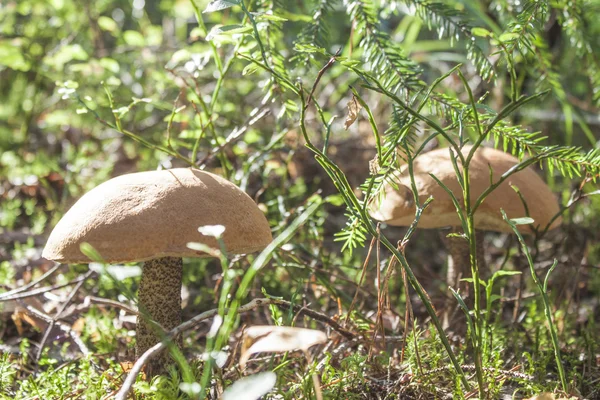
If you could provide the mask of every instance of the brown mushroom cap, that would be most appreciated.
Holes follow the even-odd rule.
[[[518,195],[510,185],[517,187],[528,206],[530,217],[534,219],[534,225],[544,228],[559,211],[557,199],[550,189],[532,168],[526,168],[510,177],[488,195],[475,214],[474,222],[477,229],[512,233],[510,226],[502,218],[501,207],[509,218],[526,217],[526,211]],[[421,216],[418,226],[424,228],[435,228],[447,226],[461,226],[456,210],[448,193],[428,174],[433,174],[451,190],[462,204],[462,192],[447,148],[442,148],[417,156],[413,163],[415,183],[419,194],[419,200],[422,204],[430,195],[435,199]],[[386,181],[383,194],[374,200],[369,210],[371,216],[390,225],[401,226],[408,226],[414,221],[415,209],[408,168],[405,164],[390,180],[398,184],[398,190]],[[470,164],[471,199],[472,203],[490,186],[490,165],[493,172],[493,181],[497,182],[501,175],[519,162],[514,156],[498,150],[480,147],[476,152]],[[519,230],[523,233],[531,233],[531,225],[518,225]],[[551,229],[558,227],[561,222],[560,216],[552,224]],[[464,146],[462,152],[467,155],[472,146]]]
[[[190,249],[185,245],[189,242],[200,242],[212,247],[218,247],[216,239],[200,234],[197,228],[207,225],[225,225],[223,239],[227,250],[233,254],[249,253],[261,250],[271,242],[272,238],[268,222],[253,200],[237,186],[216,175],[196,169],[179,168],[169,170],[134,173],[120,176],[103,183],[81,197],[64,216],[52,231],[42,255],[46,259],[67,263],[87,263],[91,261],[80,250],[80,245],[85,242],[93,246],[107,263],[142,261],[162,257],[202,257],[207,255]]]

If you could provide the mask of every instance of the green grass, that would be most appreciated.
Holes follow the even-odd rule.
[[[0,293],[24,287],[54,266],[40,257],[48,233],[79,196],[113,176],[136,171],[194,165],[222,175],[251,195],[268,217],[275,241],[264,253],[218,260],[184,260],[184,320],[216,308],[224,324],[214,327],[212,318],[183,333],[183,346],[168,374],[148,380],[140,374],[131,396],[140,399],[216,399],[236,381],[259,372],[274,371],[278,380],[265,399],[315,398],[315,373],[325,399],[528,398],[548,391],[562,397],[600,398],[600,197],[597,188],[600,158],[595,142],[600,136],[594,117],[599,114],[598,11],[596,6],[527,0],[489,10],[486,2],[399,1],[395,6],[367,0],[293,2],[279,1],[212,2],[225,8],[205,13],[209,1],[106,1],[89,5],[73,0],[51,1],[21,0],[0,8],[0,82]],[[367,205],[393,171],[428,147],[457,147],[466,142],[505,149],[540,171],[565,208],[561,229],[519,242],[513,235],[486,233],[484,246],[489,268],[479,269],[471,258],[469,284],[485,286],[478,306],[458,310],[463,293],[455,295],[455,324],[444,334],[438,320],[452,295],[444,281],[447,254],[437,232],[421,229],[417,221],[432,203],[414,200],[419,209],[410,230],[377,226],[367,213]],[[0,303],[0,399],[110,399],[120,390],[134,359],[136,293],[140,277],[115,279],[104,272],[93,273],[74,293],[75,282],[89,270],[85,265],[64,266],[28,291],[57,286],[54,290]],[[328,332],[328,342],[310,349],[309,357],[300,352],[258,354],[242,370],[239,364],[244,326],[261,324],[304,327]],[[460,193],[454,193],[471,253],[475,254],[474,208],[486,203],[465,201],[471,188],[464,172]],[[264,296],[291,302],[262,306],[239,314],[239,306]],[[362,106],[353,124],[343,129],[349,100]],[[71,295],[62,316],[48,333],[49,323]],[[383,329],[375,316],[386,310]],[[457,157],[456,164],[469,165],[469,157]],[[535,119],[541,109],[549,119]]]

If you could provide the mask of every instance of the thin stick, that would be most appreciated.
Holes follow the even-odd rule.
[[[91,296],[87,296],[84,300],[84,304],[77,308],[79,312],[88,308],[93,304],[103,305],[118,308],[130,314],[138,316],[138,310],[120,302],[113,300],[100,297]],[[63,318],[66,316],[62,316]]]
[[[44,293],[58,289],[78,283],[83,280],[87,278],[81,276],[71,281],[66,283],[37,289],[27,292],[5,297],[0,298],[0,302],[4,302],[14,300],[21,299],[29,297],[33,297]]]
[[[79,290],[88,278],[96,272],[90,270],[84,275],[82,280],[72,289],[68,296],[66,300],[57,311],[47,327],[42,339],[39,345],[38,351],[36,355],[36,362],[40,359],[47,340],[54,326],[59,319],[66,308],[70,303],[75,295]]]
[[[323,400],[323,397],[321,387],[321,383],[318,375],[315,371],[311,375],[315,393],[315,396],[316,400]],[[310,369],[312,364],[312,357],[311,357],[309,352],[305,350],[304,353],[308,363],[307,367],[308,367],[310,373]]]
[[[341,52],[341,48],[339,48],[336,52],[329,60],[324,67],[323,66],[319,72],[311,90],[306,103],[304,107],[305,107],[305,111],[310,104],[317,86],[325,72],[335,63],[336,59],[340,54]]]
[[[54,267],[49,270],[39,278],[23,286],[14,289],[4,293],[0,296],[0,301],[10,300],[13,298],[8,298],[15,294],[20,293],[29,289],[38,284],[47,278],[51,275],[63,265],[66,264],[57,263]]]
[[[56,321],[55,323],[61,330],[69,335],[73,340],[83,354],[87,355],[91,353],[85,344],[81,339],[77,333],[68,325],[61,322]],[[51,323],[53,319],[52,317],[40,310],[30,305],[25,305],[25,309],[34,315],[38,317],[48,323]]]
[[[326,315],[310,309],[296,305],[284,300],[278,299],[261,299],[263,300],[263,304],[267,304],[264,301],[268,301],[268,304],[274,304],[286,309],[292,308],[294,312],[306,315],[313,319],[324,323],[328,325],[340,334],[345,338],[349,340],[353,340],[357,338],[355,334],[345,329],[339,324],[335,321],[330,318]]]
[[[344,325],[347,325],[352,311],[356,302],[358,295],[363,283],[364,278],[366,274],[367,267],[370,260],[371,253],[375,243],[376,237],[373,237],[365,260],[363,266],[360,278],[356,290],[355,294],[347,312],[347,316],[344,322]]]
[[[158,355],[161,351],[167,347],[167,343],[185,331],[193,328],[201,322],[217,315],[219,309],[213,309],[202,313],[176,327],[164,335],[164,339],[149,349],[139,357],[130,371],[121,388],[117,394],[114,400],[126,400],[128,394],[145,364]],[[325,315],[308,309],[293,305],[289,302],[277,299],[259,298],[239,307],[237,312],[242,313],[250,311],[262,306],[273,304],[294,309],[294,311],[299,311],[313,318],[329,325],[345,337],[351,339],[355,339],[355,334],[344,329],[336,322]]]

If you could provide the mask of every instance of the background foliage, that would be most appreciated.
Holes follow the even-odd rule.
[[[223,175],[247,191],[267,214],[275,237],[310,210],[309,217],[255,278],[246,299],[272,295],[344,320],[360,282],[361,288],[348,325],[367,336],[379,331],[370,315],[378,309],[377,267],[391,256],[388,250],[366,258],[373,231],[360,211],[385,179],[403,161],[397,147],[409,152],[479,139],[517,155],[545,159],[536,166],[566,208],[562,228],[530,242],[535,270],[542,276],[557,258],[558,264],[549,281],[549,294],[571,395],[598,397],[598,345],[600,225],[596,178],[600,172],[598,118],[600,102],[599,1],[429,1],[321,0],[305,1],[104,0],[90,3],[71,0],[8,0],[0,5],[0,283],[8,290],[28,283],[53,267],[39,256],[48,233],[79,195],[111,177],[140,170],[194,165]],[[31,306],[53,316],[70,294],[68,287],[31,302],[4,303],[1,333],[0,384],[5,394],[16,398],[109,397],[123,382],[121,362],[132,359],[132,320],[111,305],[80,306],[87,295],[134,306],[136,276],[116,282],[104,273],[97,279],[86,280],[60,320],[77,333],[93,355],[83,356],[68,334],[54,332],[41,349],[49,322],[31,317]],[[357,347],[332,341],[316,359],[326,397],[465,395],[458,374],[452,370],[443,342],[415,291],[405,293],[400,266],[388,283],[391,319],[403,320],[387,334],[402,336],[407,300],[413,299],[414,314],[403,345]],[[490,346],[481,348],[490,398],[505,393],[522,397],[565,388],[560,383],[540,296],[529,276],[525,254],[513,235],[487,234],[485,244],[491,271],[481,271],[486,280],[498,269],[524,271],[521,275],[499,277],[497,310],[490,322]],[[246,373],[277,368],[276,392],[289,398],[311,396],[312,386],[305,361],[275,356],[242,372],[232,363],[201,379],[208,325],[186,334],[185,355],[198,382],[210,383],[207,393],[213,397]],[[223,277],[219,262],[186,261],[187,318],[214,306],[224,294],[221,280],[232,280],[231,293],[254,258],[229,260],[233,276]],[[436,305],[449,294],[443,278],[445,251],[437,233],[417,229],[405,251],[407,262]],[[313,320],[275,307],[241,317],[243,322],[323,327]],[[181,378],[175,371],[171,377],[136,385],[137,396],[194,397],[179,386]],[[460,364],[468,371],[477,353],[463,334],[449,339]],[[86,274],[86,266],[68,266],[44,284],[63,284]],[[354,124],[344,130],[348,102],[354,98],[365,107]],[[407,230],[387,228],[384,232],[394,244]],[[515,378],[502,372],[514,368],[529,375]],[[368,162],[376,159],[378,166],[371,176]],[[362,264],[369,266],[361,280]]]

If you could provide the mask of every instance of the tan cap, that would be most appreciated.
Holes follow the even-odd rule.
[[[487,197],[475,213],[475,225],[476,229],[505,232],[512,232],[510,226],[502,219],[501,208],[506,212],[509,218],[525,217],[526,213],[522,202],[511,186],[516,186],[520,191],[528,206],[530,217],[534,219],[534,225],[544,228],[559,211],[557,199],[550,189],[532,168],[528,168],[512,175],[491,193]],[[422,204],[430,195],[435,199],[424,212],[418,226],[422,228],[435,228],[447,226],[462,226],[449,195],[429,174],[433,174],[451,190],[463,205],[462,191],[458,182],[447,147],[417,156],[413,163],[415,183],[419,194],[419,200]],[[386,181],[382,194],[375,199],[370,206],[370,215],[375,219],[397,226],[409,226],[414,220],[415,210],[407,164],[389,179],[398,184],[398,190],[394,189],[390,183]],[[493,172],[493,179],[496,183],[501,175],[519,162],[514,156],[498,150],[479,147],[470,164],[471,199],[473,203],[490,185],[490,165]],[[531,233],[531,225],[519,225],[519,230],[523,233]],[[553,223],[550,229],[558,227],[561,222],[560,216]],[[466,156],[472,147],[466,145],[462,151]]]
[[[249,253],[261,250],[271,242],[272,238],[268,222],[253,200],[235,185],[216,175],[196,169],[179,168],[169,170],[144,172],[122,175],[103,183],[81,197],[58,223],[52,232],[42,254],[46,259],[67,263],[89,263],[89,259],[80,252],[80,245],[86,241],[97,250],[107,263],[142,261],[162,257],[202,257],[207,255],[186,247],[187,242],[200,242],[218,249],[216,239],[198,233],[198,227],[209,225],[225,225],[223,239],[228,251],[235,254]]]

